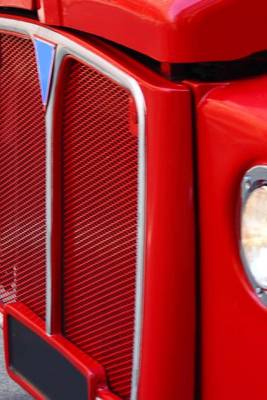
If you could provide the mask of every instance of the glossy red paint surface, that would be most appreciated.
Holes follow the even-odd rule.
[[[0,7],[13,7],[20,8],[28,10],[34,10],[36,7],[36,1],[34,0],[0,0]]]
[[[119,400],[119,398],[115,395],[111,393],[107,390],[103,389],[99,389],[101,390],[98,390],[97,395],[97,399],[102,400]]]
[[[265,0],[256,0],[252,3],[248,1],[239,0],[116,0],[40,0],[37,5],[41,21],[46,23],[75,29],[81,31],[98,35],[138,51],[160,61],[171,62],[186,62],[217,61],[237,59],[267,49],[267,35],[266,30],[267,4]],[[0,6],[11,6],[32,9],[34,1],[28,0],[0,0]]]
[[[238,399],[249,400],[259,398],[265,393],[266,383],[265,365],[267,358],[266,336],[267,328],[267,308],[260,303],[245,274],[239,253],[240,205],[240,185],[242,177],[248,169],[258,164],[267,164],[267,76],[228,84],[223,87],[211,90],[198,105],[198,142],[200,209],[201,270],[202,334],[202,355],[201,378],[203,400],[233,400]]]
[[[91,1],[83,0],[60,0],[61,9],[58,24],[64,26],[95,34],[116,42],[145,54],[160,61],[175,62],[195,62],[237,59],[267,48],[266,20],[267,16],[267,4],[265,0],[257,0],[252,7],[250,2],[241,0],[169,0],[165,1],[137,0],[95,0]],[[56,24],[51,5],[53,0],[44,0],[44,22]]]
[[[195,320],[195,253],[192,155],[192,130],[191,95],[189,90],[183,85],[174,84],[162,78],[117,50],[96,40],[92,40],[90,44],[68,33],[64,34],[71,39],[104,58],[134,78],[139,84],[143,92],[146,106],[146,220],[143,314],[139,392],[138,400],[161,400],[166,398],[192,400],[194,396]]]
[[[193,235],[194,217],[192,177],[191,118],[189,93],[178,86],[171,90],[167,87],[163,90],[153,85],[144,87],[147,109],[147,240],[145,278],[144,323],[139,400],[186,399],[193,399],[194,393],[194,339],[195,335],[194,308],[195,295],[194,280],[194,239]]]

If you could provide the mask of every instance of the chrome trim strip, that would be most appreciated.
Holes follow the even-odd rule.
[[[0,17],[0,29],[29,35],[32,39],[36,36],[55,43],[57,47],[55,58],[54,70],[51,87],[51,92],[48,101],[46,117],[46,130],[47,134],[46,147],[47,151],[46,160],[46,232],[46,274],[47,278],[46,299],[46,329],[48,334],[51,334],[51,321],[53,309],[52,298],[52,279],[51,246],[52,220],[52,148],[53,110],[57,80],[60,66],[63,59],[66,55],[72,55],[85,62],[112,79],[122,86],[130,91],[136,103],[138,118],[138,135],[139,139],[138,148],[138,215],[137,248],[136,300],[135,311],[135,327],[133,361],[132,381],[131,400],[136,400],[138,395],[138,386],[140,370],[141,343],[143,316],[144,255],[145,237],[145,209],[146,177],[145,136],[145,119],[146,111],[145,100],[141,88],[136,80],[98,55],[71,40],[63,35],[43,27],[31,23]]]
[[[267,166],[263,165],[256,165],[247,171],[244,176],[241,183],[241,195],[240,234],[240,254],[244,268],[244,269],[249,280],[254,289],[255,293],[261,302],[265,305],[267,305],[267,291],[260,287],[259,286],[251,272],[245,252],[242,245],[242,218],[247,201],[254,190],[264,185],[267,185]]]
[[[49,98],[45,117],[46,129],[46,331],[48,335],[52,335],[52,311],[53,307],[52,294],[52,286],[53,288],[52,278],[52,213],[53,188],[52,179],[52,173],[53,169],[52,162],[53,159],[52,154],[52,142],[53,128],[52,123],[53,113],[51,103]],[[54,81],[52,76],[52,86]]]

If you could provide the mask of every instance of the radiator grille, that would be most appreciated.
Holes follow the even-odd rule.
[[[64,315],[65,335],[80,348],[102,364],[106,370],[111,389],[125,400],[130,398],[134,329],[136,263],[138,150],[137,135],[132,131],[129,116],[132,109],[133,100],[128,91],[92,68],[73,61],[69,66],[68,80],[65,84],[63,107],[64,169]]]
[[[37,70],[33,45],[30,39],[15,35],[1,33],[0,38],[0,180],[0,302],[7,303],[19,301],[24,303],[42,318],[44,318],[45,308],[45,138],[44,115],[42,107]]]

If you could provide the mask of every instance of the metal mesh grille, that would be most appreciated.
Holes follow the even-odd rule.
[[[128,91],[92,68],[73,61],[69,67],[68,79],[65,85],[63,111],[64,161],[64,301],[65,335],[80,348],[102,364],[106,370],[110,386],[113,391],[125,399],[130,398],[134,328],[135,294],[136,261],[138,149],[137,136],[130,128],[130,113],[133,101]]]
[[[45,138],[44,115],[42,107],[33,43],[27,38],[10,34],[0,34],[0,197],[0,302],[7,303],[19,301],[24,303],[42,318],[44,318],[45,308]]]

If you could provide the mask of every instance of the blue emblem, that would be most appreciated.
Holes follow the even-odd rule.
[[[34,38],[34,44],[37,64],[38,70],[39,80],[43,105],[46,106],[48,98],[50,86],[52,75],[54,61],[55,53],[55,45],[38,38]]]

